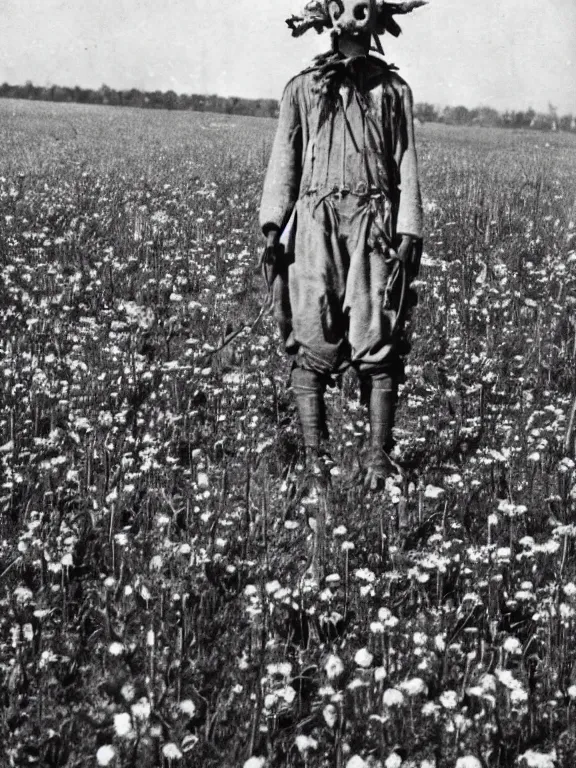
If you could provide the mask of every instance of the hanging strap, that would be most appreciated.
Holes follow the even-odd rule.
[[[219,352],[231,343],[239,336],[245,332],[250,334],[254,333],[265,315],[272,309],[273,303],[273,284],[277,274],[274,266],[269,264],[266,259],[267,253],[267,248],[265,247],[260,258],[259,265],[267,287],[267,292],[259,311],[254,320],[250,323],[243,324],[227,334],[219,346],[212,350],[204,356],[204,361],[209,362],[215,354]]]

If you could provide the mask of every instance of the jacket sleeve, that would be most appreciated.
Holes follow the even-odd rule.
[[[408,85],[404,83],[402,87],[402,98],[405,123],[405,145],[399,167],[400,181],[400,197],[396,230],[399,235],[406,234],[421,239],[423,235],[423,215],[414,132],[413,115],[413,100],[411,91]]]
[[[298,198],[302,163],[302,130],[295,82],[291,81],[285,89],[280,106],[279,120],[265,179],[260,209],[260,225],[265,233],[272,228],[283,229],[287,223]]]

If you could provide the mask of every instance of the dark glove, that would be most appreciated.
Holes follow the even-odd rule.
[[[266,243],[261,261],[261,265],[264,276],[268,286],[270,287],[278,273],[279,267],[278,261],[281,250],[280,241],[280,231],[274,228],[269,230],[266,236]]]
[[[403,234],[397,252],[399,260],[406,265],[409,282],[413,280],[418,276],[422,251],[422,240],[411,235]]]
[[[268,231],[267,236],[263,260],[265,264],[272,266],[275,264],[279,246],[280,232],[276,229],[272,229]]]

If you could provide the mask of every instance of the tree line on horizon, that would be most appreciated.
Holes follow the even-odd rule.
[[[172,90],[147,92],[134,88],[127,90],[117,90],[104,85],[97,89],[61,86],[37,86],[29,81],[22,85],[11,85],[7,83],[0,84],[0,98],[6,98],[154,109],[182,110],[262,117],[277,117],[279,105],[277,99],[249,99],[238,97],[224,97],[213,94],[178,94]],[[464,106],[442,107],[423,102],[415,104],[415,119],[420,122],[439,122],[451,125],[468,126],[475,125],[488,127],[527,128],[542,130],[576,132],[576,116],[571,114],[560,115],[555,107],[550,104],[546,113],[538,112],[531,108],[524,111],[508,111],[502,112],[490,107],[468,108]]]

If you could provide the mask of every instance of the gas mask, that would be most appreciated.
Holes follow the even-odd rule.
[[[376,32],[376,4],[375,0],[332,0],[326,4],[334,32],[339,35],[343,33],[353,36],[370,36]]]
[[[294,37],[299,37],[312,28],[319,33],[326,29],[332,29],[336,35],[344,33],[361,36],[381,35],[386,31],[396,37],[400,34],[401,30],[394,18],[395,15],[405,15],[417,8],[426,4],[428,0],[397,0],[391,3],[384,0],[308,0],[301,15],[294,15],[285,21]]]

